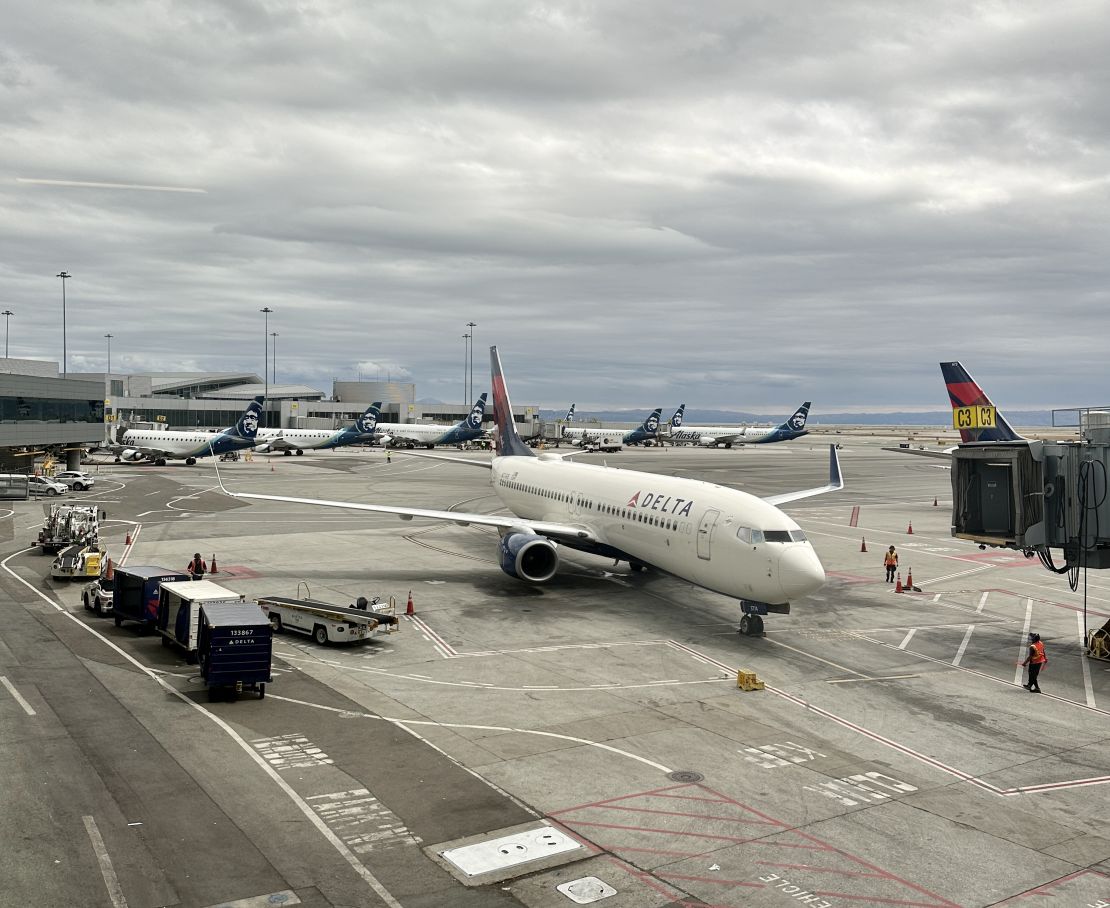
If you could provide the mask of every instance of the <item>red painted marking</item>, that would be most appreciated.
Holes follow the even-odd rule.
[[[752,882],[709,877],[677,874],[676,873],[658,873],[659,876],[669,880],[678,880],[704,882],[720,885],[727,885],[737,887],[741,887],[756,888],[760,889],[767,888],[765,884]]]
[[[868,878],[886,878],[884,874],[856,872],[823,867],[813,865],[782,863],[766,861],[761,861],[757,861],[757,863],[764,866],[788,869],[795,869],[855,877]]]
[[[852,895],[841,892],[829,892],[817,890],[813,890],[813,894],[817,896],[846,900],[893,905],[907,906],[909,908],[937,908],[937,902],[924,902],[869,896]],[[954,903],[944,901],[942,905],[960,908]]]
[[[684,817],[709,820],[718,820],[727,822],[762,825],[777,825],[764,820],[744,819],[691,812],[668,811],[646,808],[638,808],[619,805],[611,805],[609,809],[632,812]]]
[[[599,828],[661,834],[671,836],[700,838],[744,844],[755,841],[749,838],[705,833],[677,831],[665,829],[588,821],[576,821],[569,821],[574,828],[582,827]]]
[[[854,527],[858,527],[858,521],[860,510],[859,506],[854,506],[851,513],[850,521],[849,526]]]
[[[220,575],[229,574],[241,579],[256,579],[262,576],[259,572],[252,569],[246,566],[237,565],[221,567]]]

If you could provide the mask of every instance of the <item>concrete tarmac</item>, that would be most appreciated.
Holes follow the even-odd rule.
[[[399,632],[356,645],[326,645],[287,632],[275,637],[274,679],[263,698],[209,704],[194,666],[131,623],[119,627],[80,608],[80,585],[49,580],[49,559],[25,549],[42,519],[38,502],[13,504],[0,577],[0,748],[7,771],[0,798],[2,905],[523,905],[539,907],[581,904],[555,887],[593,876],[617,892],[597,902],[609,906],[720,905],[1105,905],[1110,897],[1110,835],[1104,832],[1110,763],[1107,746],[1110,665],[1082,657],[1081,630],[1110,620],[1110,577],[1090,572],[1085,596],[1019,553],[980,549],[949,536],[950,478],[944,462],[880,451],[890,441],[852,436],[841,451],[847,489],[788,506],[825,563],[830,582],[786,616],[768,615],[764,638],[737,636],[737,603],[678,580],[562,549],[561,572],[545,587],[527,587],[498,570],[495,534],[487,530],[222,496],[212,463],[161,468],[104,465],[94,490],[72,498],[99,501],[110,514],[104,539],[115,560],[182,569],[195,550],[219,563],[212,580],[249,596],[304,594],[346,606],[361,594],[415,601]],[[239,491],[489,512],[501,509],[484,471],[361,449],[220,465],[225,484]],[[827,446],[803,440],[758,448],[631,450],[587,461],[705,479],[760,495],[820,485],[827,475]],[[468,878],[439,856],[446,847],[544,822],[581,845],[567,857]],[[1043,635],[1050,659],[1039,696],[1023,690],[1019,666],[1030,629]],[[883,580],[882,554],[893,543],[920,592],[897,594]],[[736,670],[756,671],[764,691],[738,691]]]

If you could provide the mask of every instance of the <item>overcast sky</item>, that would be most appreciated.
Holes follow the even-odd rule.
[[[66,268],[69,370],[104,370],[109,331],[114,370],[263,371],[265,305],[277,340],[277,379],[331,390],[331,378],[400,377],[417,382],[417,397],[462,400],[466,322],[476,321],[475,389],[488,387],[488,344],[499,344],[516,405],[719,408],[776,412],[812,398],[815,410],[939,407],[947,402],[936,362],[959,358],[1000,403],[1015,407],[1109,402],[1110,45],[1106,2],[836,2],[482,2],[215,0],[116,2],[8,0],[0,40],[0,306],[10,309],[11,356],[61,359],[61,270]],[[192,191],[76,186],[31,181],[106,183]]]

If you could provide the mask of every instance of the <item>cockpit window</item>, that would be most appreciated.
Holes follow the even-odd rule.
[[[764,533],[760,530],[747,527],[739,527],[737,530],[737,537],[743,542],[747,544],[758,544],[764,542]]]
[[[769,530],[764,532],[764,536],[767,542],[783,543],[792,541],[790,531],[780,530]]]
[[[804,532],[800,530],[794,530],[790,531],[793,541],[798,542],[804,542],[808,540]]]

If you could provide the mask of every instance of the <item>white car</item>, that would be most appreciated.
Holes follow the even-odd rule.
[[[69,487],[66,485],[43,476],[28,476],[28,492],[32,495],[40,495],[55,496],[68,493]]]
[[[76,491],[84,491],[90,489],[95,483],[95,478],[91,475],[87,473],[79,471],[64,471],[56,473],[52,478],[56,481],[63,484]]]

